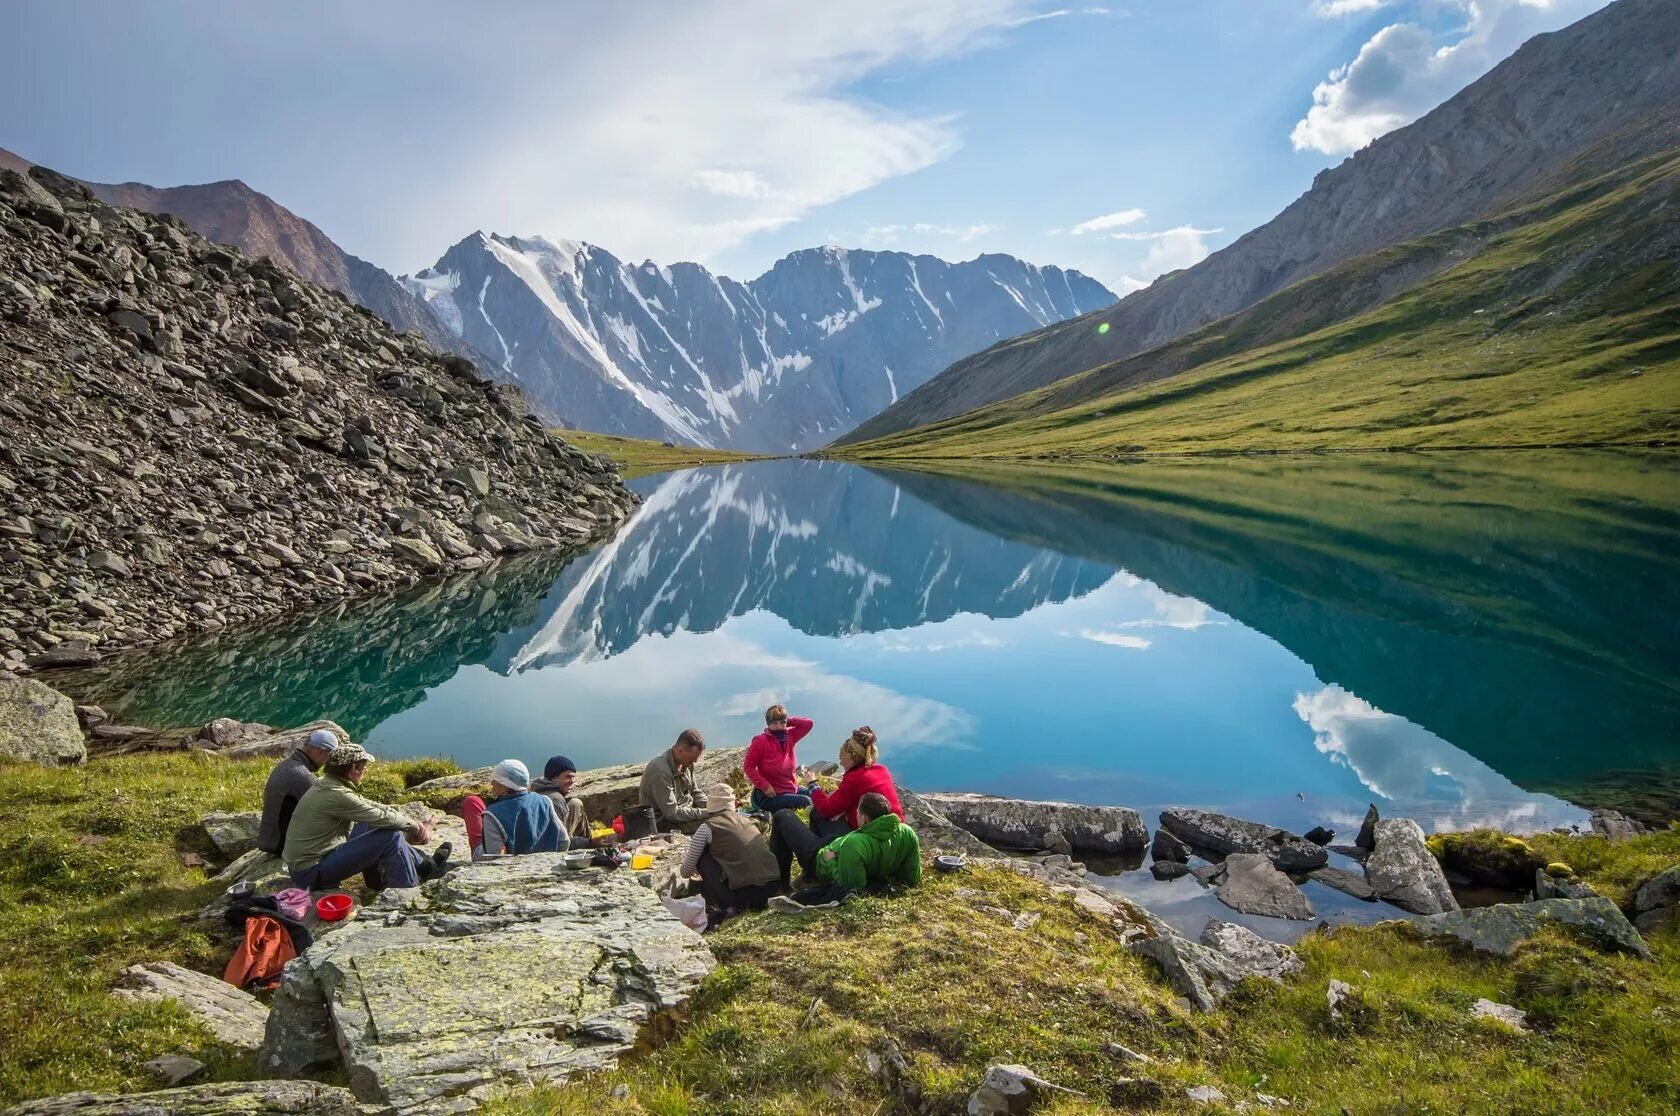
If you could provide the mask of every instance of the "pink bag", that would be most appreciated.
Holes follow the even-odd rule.
[[[293,920],[300,922],[304,921],[311,908],[310,892],[305,889],[293,887],[276,892],[272,896],[276,903],[280,913]]]

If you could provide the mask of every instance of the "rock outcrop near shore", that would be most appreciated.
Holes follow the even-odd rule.
[[[438,353],[416,335],[396,335],[381,320],[274,264],[207,241],[172,218],[107,207],[74,181],[37,166],[27,176],[0,171],[0,593],[0,664],[85,664],[103,651],[226,626],[368,591],[394,588],[451,570],[476,568],[507,552],[582,545],[612,529],[636,502],[608,463],[547,434],[516,391],[481,379],[467,360]]]
[[[1094,806],[1060,802],[1040,802],[969,793],[922,793],[922,799],[963,829],[994,847],[1030,851],[1049,849],[1068,852],[1113,855],[1139,852],[1148,845],[1149,836],[1140,814],[1130,808]]]

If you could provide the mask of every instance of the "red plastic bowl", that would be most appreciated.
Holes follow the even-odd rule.
[[[344,919],[349,913],[353,905],[353,900],[348,894],[329,894],[316,901],[316,913],[321,921],[336,921]]]

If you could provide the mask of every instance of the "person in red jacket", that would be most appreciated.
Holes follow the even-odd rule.
[[[796,746],[813,728],[813,720],[800,717],[790,717],[785,706],[776,703],[765,712],[766,730],[753,738],[743,760],[742,769],[752,786],[751,804],[755,809],[772,814],[778,810],[806,808],[811,805],[811,797],[801,792],[797,781]]]
[[[887,767],[879,763],[876,734],[866,725],[855,730],[841,746],[838,759],[844,773],[839,785],[831,795],[813,783],[805,789],[812,799],[812,828],[820,836],[831,837],[859,828],[858,803],[866,793],[879,793],[887,800],[893,813],[903,820],[904,812],[897,795],[893,778]]]

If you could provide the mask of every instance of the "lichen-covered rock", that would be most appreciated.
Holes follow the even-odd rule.
[[[239,858],[256,846],[261,819],[261,811],[249,811],[240,813],[212,812],[201,817],[201,825],[209,839],[221,855],[231,860]]]
[[[5,1110],[6,1116],[363,1116],[364,1110],[348,1090],[311,1081],[255,1081],[217,1083],[126,1095],[97,1094],[84,1092],[29,1101]]]
[[[1200,944],[1217,951],[1227,959],[1243,977],[1253,976],[1277,982],[1304,970],[1305,964],[1290,947],[1268,940],[1238,924],[1210,919],[1199,937]]]
[[[1573,899],[1585,899],[1594,897],[1599,894],[1591,885],[1568,874],[1555,874],[1544,868],[1535,871],[1534,886],[1534,898],[1540,900],[1556,898]]]
[[[1264,853],[1278,869],[1287,872],[1306,872],[1328,864],[1328,855],[1324,849],[1300,837],[1278,828],[1203,810],[1176,808],[1164,811],[1160,816],[1160,824],[1194,849],[1206,851],[1223,856],[1233,853]]]
[[[1157,964],[1168,983],[1198,1010],[1208,1012],[1213,1010],[1220,999],[1239,983],[1245,974],[1237,964],[1218,950],[1189,940],[1165,927],[1157,927],[1154,936],[1134,938],[1127,946],[1133,954],[1149,958]]]
[[[1365,863],[1366,878],[1379,897],[1415,914],[1429,915],[1458,909],[1458,904],[1438,862],[1429,850],[1420,827],[1409,818],[1379,820],[1375,830],[1376,847]]]
[[[1412,922],[1429,935],[1454,937],[1479,951],[1507,956],[1550,921],[1576,928],[1605,950],[1628,952],[1641,957],[1650,957],[1650,951],[1637,931],[1611,900],[1601,896],[1587,899],[1552,899],[1520,904],[1500,904],[1415,918]]]
[[[1613,842],[1624,840],[1640,835],[1649,831],[1647,826],[1615,810],[1604,808],[1592,810],[1588,820],[1593,833]]]
[[[1025,800],[982,795],[977,793],[922,793],[921,798],[956,824],[988,844],[1003,849],[1032,850],[1052,848],[1058,835],[1073,852],[1119,855],[1144,849],[1149,835],[1138,811],[1127,808]]]
[[[171,961],[139,963],[124,970],[113,993],[124,998],[156,1002],[175,1000],[203,1022],[221,1042],[246,1050],[255,1050],[262,1043],[269,1010],[248,993],[210,975],[187,969]]]
[[[359,1097],[405,1110],[450,1111],[471,1108],[498,1086],[553,1079],[610,1066],[634,1044],[642,1026],[657,1013],[681,1005],[715,963],[699,936],[685,927],[628,870],[565,871],[558,854],[537,854],[465,865],[411,893],[392,894],[287,967],[259,1061],[267,1072],[307,1073],[300,1034],[334,1034],[351,1087]]]
[[[1215,894],[1225,905],[1244,913],[1298,920],[1311,920],[1317,915],[1308,897],[1262,853],[1236,853],[1227,857],[1223,864],[1225,874]]]
[[[0,759],[32,762],[51,767],[81,763],[86,757],[85,739],[71,699],[43,683],[0,671]]]
[[[997,852],[965,829],[955,824],[923,796],[899,785],[896,789],[904,814],[904,819],[917,833],[924,855],[954,855],[980,858],[995,857]]]

